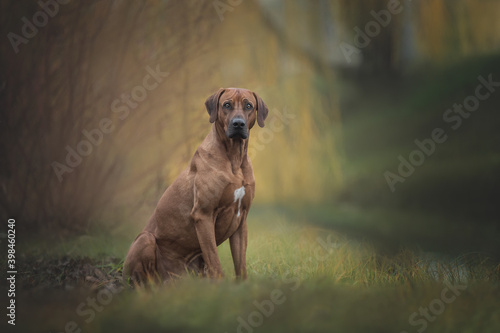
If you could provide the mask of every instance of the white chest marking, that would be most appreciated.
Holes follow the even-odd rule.
[[[241,216],[240,215],[240,211],[241,201],[245,195],[245,191],[244,186],[242,186],[234,191],[234,202],[238,201],[238,212],[237,217]]]

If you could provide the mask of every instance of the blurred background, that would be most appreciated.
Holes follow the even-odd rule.
[[[104,230],[112,232],[131,224],[135,233],[143,227],[162,193],[190,160],[197,146],[210,130],[204,100],[221,87],[243,87],[259,93],[270,109],[267,127],[252,130],[250,150],[257,183],[255,211],[275,210],[286,216],[301,216],[315,225],[337,229],[353,237],[372,240],[381,250],[390,253],[404,244],[441,252],[479,251],[499,257],[500,175],[500,91],[494,92],[455,130],[443,120],[444,112],[474,94],[480,77],[500,82],[500,0],[435,0],[403,1],[395,7],[386,0],[324,0],[310,1],[260,0],[218,1],[75,1],[42,6],[35,1],[2,1],[0,8],[3,36],[0,57],[0,140],[1,218],[15,217],[24,241],[48,234],[58,237]],[[404,182],[397,182],[393,193],[385,177],[387,170],[397,175],[400,155],[406,160],[417,147],[413,141],[429,139],[434,128],[442,128],[447,137]]]

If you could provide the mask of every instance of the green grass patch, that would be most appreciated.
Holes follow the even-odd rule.
[[[18,317],[19,325],[26,331],[63,332],[68,322],[85,332],[158,332],[324,332],[415,332],[425,326],[426,332],[497,332],[500,327],[500,311],[498,307],[500,266],[492,262],[470,256],[446,258],[403,249],[393,256],[380,256],[370,241],[356,240],[336,231],[308,223],[301,216],[283,209],[257,208],[249,218],[248,281],[235,282],[229,247],[226,242],[218,248],[226,278],[219,281],[187,276],[162,286],[153,286],[148,290],[138,289],[134,290],[126,289],[112,293],[104,283],[88,287],[22,290],[17,298],[22,309]],[[103,236],[78,238],[80,242],[72,245],[59,243],[50,255],[61,253],[93,257],[92,269],[98,269],[105,274],[119,273],[125,251],[118,253],[135,235],[131,234],[113,238]],[[448,302],[442,300],[443,290],[451,286],[461,286],[457,295],[448,290],[443,292]],[[427,320],[419,311],[429,309],[432,320]],[[112,262],[101,258],[121,254]],[[352,212],[354,221],[359,212]],[[93,271],[86,266],[86,275]],[[57,274],[69,274],[64,269]],[[46,272],[41,278],[49,278]],[[119,245],[110,246],[111,241]]]

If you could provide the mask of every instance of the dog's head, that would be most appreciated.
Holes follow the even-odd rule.
[[[213,123],[216,121],[222,126],[227,137],[231,139],[238,138],[243,139],[247,139],[249,135],[249,131],[254,125],[256,120],[260,127],[264,127],[264,122],[268,114],[268,109],[266,105],[258,95],[246,89],[236,88],[221,88],[206,100],[205,105],[210,117],[210,122]]]

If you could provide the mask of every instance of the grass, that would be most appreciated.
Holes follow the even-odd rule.
[[[188,276],[164,286],[156,286],[148,290],[124,290],[114,293],[102,287],[94,290],[83,288],[34,291],[24,289],[18,296],[19,307],[18,324],[26,331],[64,332],[67,327],[85,332],[198,332],[402,332],[416,332],[425,326],[426,332],[498,332],[500,325],[500,311],[498,307],[500,266],[466,256],[451,259],[407,250],[403,250],[391,257],[378,255],[371,242],[352,239],[338,232],[311,224],[298,215],[292,217],[281,209],[256,209],[249,219],[248,281],[235,282],[229,247],[226,242],[218,248],[226,278],[216,281]],[[109,234],[97,237],[89,235],[72,240],[67,240],[52,248],[50,256],[77,255],[96,258],[124,256],[127,246],[134,237],[135,226],[115,234],[111,243]],[[449,304],[441,301],[443,290],[450,287],[446,284],[465,286]],[[419,311],[440,304],[444,306],[427,320]],[[105,271],[115,271],[120,268],[120,263],[103,262],[100,268]],[[28,251],[30,256],[45,251],[48,245],[38,244]],[[415,312],[414,325],[410,324],[409,317]],[[88,302],[96,299],[96,308]],[[448,292],[444,296],[454,296]]]

